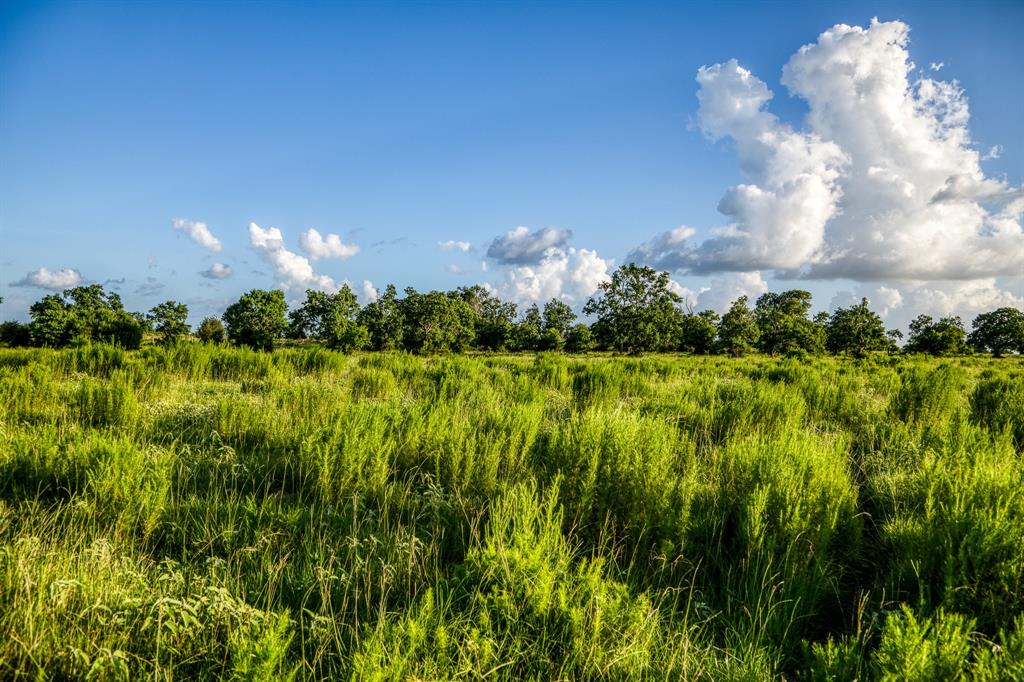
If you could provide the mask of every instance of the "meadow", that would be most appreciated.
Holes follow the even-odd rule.
[[[432,680],[437,679],[1024,680],[1024,365],[1019,358],[813,357],[800,360],[764,357],[484,355],[422,357],[401,353],[343,354],[319,348],[291,348],[269,353],[194,343],[127,351],[108,346],[0,350],[0,679],[283,679]]]

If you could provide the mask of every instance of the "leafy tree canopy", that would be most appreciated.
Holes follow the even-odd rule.
[[[219,318],[210,316],[203,319],[198,327],[196,331],[196,335],[199,340],[204,343],[222,343],[225,337],[225,332],[223,324]]]
[[[600,294],[588,300],[583,313],[597,317],[593,329],[599,343],[605,347],[622,352],[637,353],[673,348],[678,337],[681,298],[669,288],[669,274],[631,263],[620,267],[612,274],[611,278],[600,285]]]
[[[1001,356],[1009,352],[1024,353],[1024,312],[1014,308],[1005,307],[978,315],[972,323],[972,331],[968,339],[969,343],[977,350],[990,352],[997,357]]]
[[[449,294],[438,291],[420,293],[411,288],[407,288],[405,297],[398,302],[404,325],[403,339],[408,350],[421,353],[432,353],[462,351],[469,347],[474,340],[475,330],[474,314],[468,303],[456,293]]]
[[[104,342],[128,348],[139,348],[142,338],[143,326],[138,319],[125,311],[118,294],[104,291],[102,285],[94,284],[66,290],[60,294],[48,295],[30,307],[31,322],[29,332],[34,345],[60,347],[74,343],[95,342]]]
[[[803,290],[790,290],[779,293],[766,292],[757,299],[754,312],[759,330],[758,346],[764,352],[772,355],[801,351],[810,353],[819,352],[824,346],[824,328],[808,317],[812,296],[810,292]]]
[[[718,349],[735,357],[740,356],[751,351],[761,335],[757,319],[748,304],[748,296],[742,296],[733,302],[729,310],[723,315],[718,328]]]
[[[859,304],[845,308],[839,308],[829,317],[826,345],[829,351],[835,353],[848,353],[857,357],[865,357],[869,351],[887,350],[891,344],[881,318],[869,308],[869,302],[865,297]]]
[[[229,339],[237,345],[244,345],[258,349],[269,350],[273,348],[274,341],[279,338],[288,326],[288,322],[286,318],[287,306],[283,292],[279,290],[265,290],[255,289],[241,296],[239,300],[226,309],[223,319]]]
[[[909,324],[909,336],[906,348],[908,352],[928,353],[934,355],[954,355],[964,353],[967,349],[965,328],[959,316],[951,316],[935,321],[930,316],[920,315]]]
[[[173,301],[167,301],[153,307],[148,314],[147,319],[153,330],[160,335],[162,342],[169,344],[174,342],[181,336],[189,333],[190,329],[186,321],[188,314],[188,308],[186,304]]]
[[[710,309],[699,313],[688,313],[681,318],[680,325],[680,335],[679,350],[696,354],[709,354],[715,351],[715,342],[718,331],[719,315]]]

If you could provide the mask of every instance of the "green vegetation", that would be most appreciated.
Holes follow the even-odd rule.
[[[1024,368],[1017,358],[789,357],[495,355],[419,357],[402,353],[344,354],[315,345],[266,353],[199,342],[153,345],[134,351],[89,343],[66,349],[0,349],[0,679],[416,679],[1008,680],[1024,678]],[[413,300],[423,319],[463,326],[464,313],[487,309],[496,329],[504,313],[479,298],[428,294]],[[364,320],[373,344],[394,340],[399,304],[385,295],[376,305],[327,319]],[[729,352],[745,352],[757,338],[757,318],[745,304],[731,319]],[[541,313],[539,327],[584,342],[564,309]],[[425,325],[418,338],[423,347],[458,347],[461,340]],[[800,324],[773,328],[784,349],[816,333]],[[250,312],[232,318],[229,329],[258,318]],[[284,311],[280,314],[255,329],[283,326]]]

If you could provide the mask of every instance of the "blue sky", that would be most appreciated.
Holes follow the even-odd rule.
[[[900,322],[912,312],[971,311],[1024,296],[1014,193],[1024,178],[1024,95],[1021,90],[1023,3],[710,3],[706,5],[611,3],[12,3],[0,7],[0,290],[3,318],[26,318],[28,304],[47,293],[37,269],[76,271],[83,281],[109,282],[132,309],[144,310],[169,297],[190,303],[193,320],[222,308],[246,289],[284,284],[293,299],[308,281],[294,277],[295,258],[307,258],[320,282],[447,288],[484,281],[517,301],[555,291],[579,304],[597,271],[637,256],[673,269],[673,277],[699,307],[720,306],[729,292],[808,287],[822,309],[864,293]],[[867,27],[874,17],[909,25],[910,79],[957,80],[970,106],[969,142],[953,146],[979,150],[977,185],[1002,182],[995,206],[973,189],[965,201],[987,211],[976,230],[986,236],[999,217],[1004,240],[994,250],[951,232],[942,244],[920,243],[920,251],[951,251],[959,238],[974,255],[969,268],[946,260],[896,267],[879,249],[858,251],[856,266],[834,240],[769,241],[770,255],[710,246],[711,230],[738,221],[740,233],[778,235],[744,203],[729,217],[717,210],[729,188],[743,183],[777,193],[792,178],[768,177],[762,151],[743,157],[744,122],[714,122],[697,101],[701,86],[709,96],[755,77],[775,95],[765,106],[782,126],[828,138],[838,124],[811,126],[803,119],[813,107],[780,82],[786,61],[837,23]],[[519,226],[529,240],[548,227],[572,233],[552,240],[563,260],[538,254],[513,262],[488,246]],[[360,249],[354,256],[313,260],[299,245],[300,236],[311,228]],[[824,180],[835,216],[855,216],[856,180]],[[205,223],[223,247],[213,252],[171,225],[176,218]],[[695,81],[699,68],[735,60],[740,66],[703,85]],[[249,224],[280,229],[280,240],[258,248]],[[865,242],[870,238],[829,217],[822,230]],[[682,225],[693,230],[685,245],[653,242]],[[223,280],[200,276],[217,262],[231,268]],[[928,223],[898,244],[945,228]],[[470,242],[469,252],[438,247],[449,240]],[[856,139],[861,131],[837,131],[836,140]],[[856,158],[844,167],[882,167]],[[807,247],[804,260],[779,258]],[[962,165],[953,152],[938,164]],[[876,229],[901,231],[903,222]]]

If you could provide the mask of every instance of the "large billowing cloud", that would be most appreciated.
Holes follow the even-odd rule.
[[[488,248],[486,256],[502,264],[519,265],[535,265],[541,263],[549,249],[563,247],[572,235],[571,230],[554,227],[549,227],[533,232],[523,226],[518,226],[504,235],[494,239]]]
[[[213,252],[220,252],[222,249],[222,244],[220,240],[212,234],[206,223],[179,218],[175,218],[172,222],[173,228],[177,231],[183,232],[193,241],[203,248]]]
[[[310,257],[314,261],[321,259],[333,258],[341,260],[346,260],[357,254],[360,250],[357,245],[343,243],[337,234],[327,234],[325,238],[316,230],[311,228],[300,236],[300,246]]]
[[[698,70],[698,125],[711,139],[731,138],[746,183],[726,189],[718,208],[729,221],[695,244],[695,231],[685,227],[662,234],[634,249],[629,258],[672,270],[695,274],[768,271],[776,276],[885,282],[905,300],[902,309],[957,303],[967,308],[982,300],[995,304],[1008,298],[998,290],[996,278],[1024,276],[1024,191],[983,173],[980,153],[971,146],[968,103],[957,83],[930,78],[918,72],[908,56],[908,26],[900,22],[874,22],[867,28],[836,25],[794,54],[782,70],[782,85],[808,105],[804,131],[795,130],[766,110],[772,94],[764,83],[733,60]]]
[[[26,274],[24,278],[11,283],[12,286],[29,286],[58,291],[75,287],[83,283],[83,277],[78,270],[67,268],[51,271],[44,267],[39,268]]]
[[[249,228],[250,246],[269,264],[274,268],[278,280],[283,287],[292,290],[313,289],[334,292],[338,290],[338,284],[329,276],[316,274],[309,260],[305,257],[286,249],[281,231],[274,227],[264,229],[255,223],[250,223]]]

